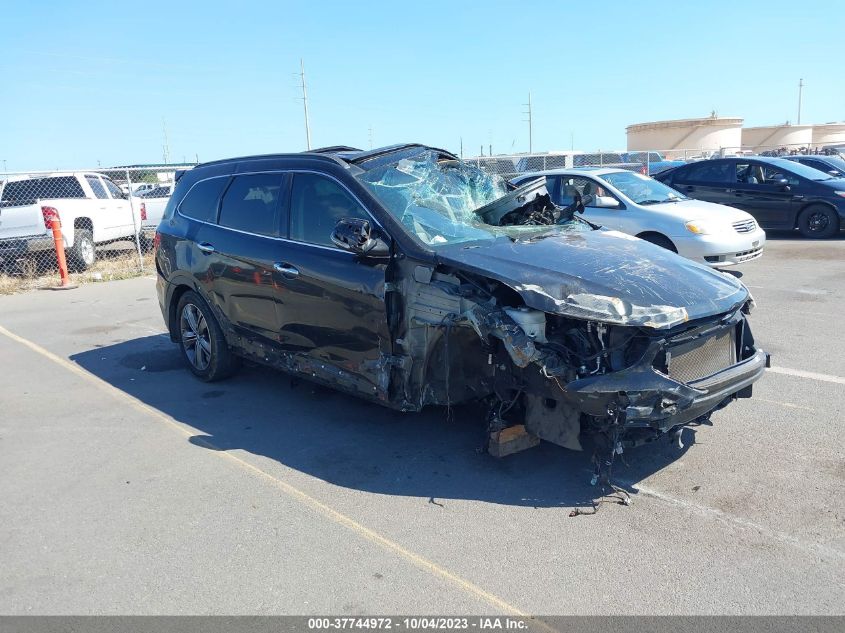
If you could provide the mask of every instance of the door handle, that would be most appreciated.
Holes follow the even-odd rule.
[[[295,267],[289,264],[285,263],[280,263],[276,262],[273,267],[277,271],[287,278],[293,279],[299,276],[299,270]]]
[[[695,187],[690,185],[689,185],[685,187],[685,189],[687,192],[691,192],[695,190]]]
[[[215,252],[214,246],[206,242],[198,243],[197,247],[200,251],[206,254],[210,254]]]

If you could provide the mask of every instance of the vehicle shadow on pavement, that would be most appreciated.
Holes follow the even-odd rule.
[[[231,379],[215,383],[202,383],[187,370],[176,346],[163,335],[138,338],[73,355],[70,359],[102,380],[200,432],[191,442],[208,450],[208,444],[223,451],[239,449],[277,461],[283,465],[339,486],[380,494],[419,497],[442,506],[452,499],[478,500],[491,503],[535,507],[589,507],[601,491],[588,484],[593,472],[590,447],[579,453],[547,444],[497,460],[480,449],[484,441],[484,412],[479,405],[454,407],[449,417],[445,408],[433,407],[417,414],[401,413],[265,368],[245,367]],[[627,451],[614,467],[614,477],[630,486],[681,457],[694,440],[694,430],[685,430],[685,449],[674,448],[664,441]]]
[[[774,229],[766,229],[766,237],[767,241],[789,241],[804,242],[811,244],[830,242],[845,241],[845,231],[841,231],[837,234],[829,238],[817,240],[804,237],[801,233],[796,230]]]

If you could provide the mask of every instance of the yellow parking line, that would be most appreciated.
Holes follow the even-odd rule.
[[[316,510],[334,522],[352,530],[368,540],[393,552],[420,568],[448,581],[472,595],[509,614],[520,617],[531,617],[506,601],[422,556],[354,520],[288,483],[277,478],[244,460],[200,438],[195,438],[194,442],[213,450],[215,454],[226,458],[270,483],[295,500]],[[0,326],[0,334],[26,347],[85,380],[114,397],[125,402],[137,410],[163,422],[187,437],[196,437],[190,430],[167,415],[99,378],[72,362],[56,355],[35,343]],[[548,631],[556,631],[541,621],[534,620],[533,625]]]

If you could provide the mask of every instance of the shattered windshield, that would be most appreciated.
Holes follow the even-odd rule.
[[[548,227],[552,222],[522,222],[505,226],[502,220],[508,213],[498,212],[497,205],[505,206],[505,212],[514,212],[520,208],[517,202],[507,206],[511,198],[519,200],[501,177],[489,174],[478,167],[456,160],[442,160],[437,152],[421,149],[419,153],[388,164],[375,167],[358,175],[359,179],[383,205],[393,215],[420,241],[431,247],[470,241],[489,241],[500,238],[533,239],[540,234],[544,237],[567,231],[589,229],[588,225],[575,221],[564,221]]]

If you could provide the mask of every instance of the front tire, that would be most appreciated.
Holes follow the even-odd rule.
[[[68,267],[74,272],[83,272],[92,266],[96,260],[96,250],[94,245],[92,232],[86,229],[76,229],[74,232],[74,244],[72,248],[67,250]]]
[[[839,230],[839,219],[837,213],[829,207],[822,205],[811,205],[802,211],[798,219],[797,225],[799,230],[804,237],[815,239],[825,239],[834,236]]]
[[[194,291],[186,291],[180,299],[176,310],[179,326],[179,344],[182,355],[192,373],[205,382],[211,382],[223,379],[233,374],[238,369],[238,359],[230,350],[222,330],[207,303]]]

